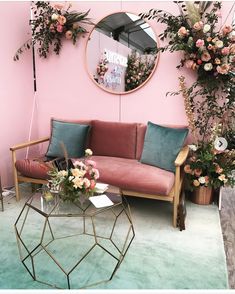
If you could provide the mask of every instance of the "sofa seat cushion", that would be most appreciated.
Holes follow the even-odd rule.
[[[48,171],[51,170],[52,166],[50,163],[51,162],[43,162],[43,160],[41,159],[35,159],[37,160],[31,159],[23,159],[21,160],[17,160],[15,165],[18,172],[23,176],[39,179],[47,179],[49,178]]]
[[[127,159],[115,157],[99,156],[93,156],[92,159],[96,162],[100,175],[99,181],[122,188],[127,190],[149,194],[164,195],[168,195],[172,188],[174,181],[174,173],[152,166],[141,163],[134,159]]]

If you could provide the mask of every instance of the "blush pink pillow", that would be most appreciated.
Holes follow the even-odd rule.
[[[90,147],[94,155],[110,156],[134,159],[136,151],[136,143],[137,123],[110,122],[106,121],[93,120],[92,123],[91,134]]]

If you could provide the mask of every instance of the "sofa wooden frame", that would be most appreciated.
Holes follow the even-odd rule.
[[[175,179],[174,184],[168,196],[167,195],[145,194],[123,189],[120,189],[120,192],[124,195],[145,198],[160,200],[167,201],[173,203],[173,226],[176,227],[177,225],[177,220],[178,208],[180,196],[182,190],[184,174],[183,168],[183,164],[187,158],[189,150],[188,146],[184,146],[179,153],[175,161],[176,170],[175,173]],[[19,182],[25,182],[35,184],[46,184],[47,182],[46,180],[33,178],[24,176],[18,173],[15,165],[17,158],[16,153],[18,150],[49,141],[50,137],[46,137],[41,139],[23,143],[14,146],[9,149],[12,153],[12,157],[13,173],[15,187],[16,199],[18,202],[20,199]]]

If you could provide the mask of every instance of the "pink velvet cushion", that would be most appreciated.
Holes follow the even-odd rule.
[[[136,135],[137,129],[136,131],[137,123],[129,123],[111,122],[95,120],[92,123],[91,134],[90,147],[94,155],[100,155],[117,157],[128,158],[134,159],[136,151]]]
[[[45,162],[31,159],[23,159],[21,160],[17,160],[15,165],[18,172],[20,172],[21,175],[28,177],[40,179],[48,179],[49,177],[49,175],[47,173],[51,168],[52,167],[49,162]]]
[[[174,173],[157,168],[149,165],[143,164],[138,161],[134,159],[126,159],[114,157],[97,156],[93,156],[92,160],[96,161],[97,165],[100,175],[99,181],[125,189],[133,191],[140,192],[148,194],[167,195],[169,194],[172,188],[174,181]]]

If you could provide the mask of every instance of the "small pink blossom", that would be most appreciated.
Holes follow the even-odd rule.
[[[86,164],[89,166],[96,167],[96,162],[92,160],[86,160]]]
[[[231,25],[225,25],[222,30],[223,35],[227,35],[228,34],[233,30]]]
[[[227,74],[230,68],[231,67],[227,64],[224,64],[220,66],[218,65],[216,68],[217,72],[221,74]]]
[[[182,26],[178,31],[178,36],[180,37],[184,37],[188,35],[188,32],[186,28]]]
[[[199,38],[196,42],[196,47],[199,47],[197,48],[203,47],[205,43],[204,44],[204,40],[200,39]]]
[[[59,24],[58,24],[56,28],[58,32],[62,33],[63,31],[63,26]]]
[[[222,55],[228,55],[230,51],[229,47],[224,47],[221,51]]]
[[[211,58],[210,54],[206,51],[203,51],[202,55],[201,56],[201,60],[205,62],[208,62]]]
[[[196,22],[193,26],[194,30],[198,31],[202,30],[203,26],[204,25],[202,21],[198,21],[200,22]]]

